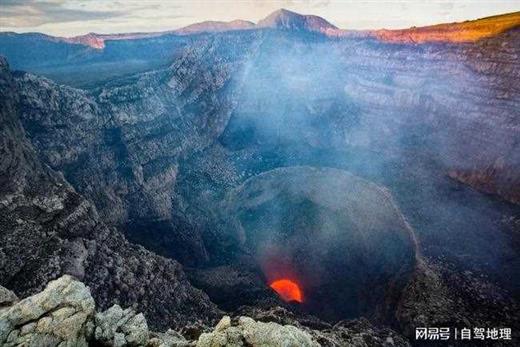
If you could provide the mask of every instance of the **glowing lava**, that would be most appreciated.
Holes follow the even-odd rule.
[[[294,282],[288,279],[280,279],[271,283],[270,286],[273,290],[275,290],[282,299],[287,302],[295,301],[299,303],[303,302],[302,296],[302,292],[298,285]]]

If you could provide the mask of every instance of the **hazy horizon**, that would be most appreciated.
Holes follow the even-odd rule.
[[[201,0],[193,1],[177,0],[165,2],[156,0],[142,1],[132,0],[123,2],[119,1],[83,0],[0,0],[0,31],[29,32],[39,32],[51,35],[68,37],[86,34],[92,32],[103,34],[113,33],[148,32],[156,32],[174,30],[195,23],[206,21],[229,21],[238,19],[256,22],[282,7],[301,14],[310,14],[322,17],[338,27],[344,29],[358,30],[387,28],[394,29],[451,22],[457,22],[519,11],[520,5],[514,1],[477,1],[465,0],[447,1],[443,0],[427,1],[415,1],[401,0],[379,1],[366,0],[358,2],[352,1],[303,0],[299,1],[283,0],[261,1],[232,1],[228,0],[210,1]]]

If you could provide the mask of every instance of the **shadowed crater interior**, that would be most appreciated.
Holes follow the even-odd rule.
[[[268,285],[279,280],[288,280],[298,285],[301,292],[300,304],[303,309],[324,318],[332,320],[363,316],[386,320],[393,316],[400,294],[412,275],[416,265],[416,245],[413,232],[405,221],[387,190],[342,170],[306,167],[292,167],[273,170],[251,178],[228,195],[223,210],[232,221],[230,231],[238,241],[243,249],[255,259]]]

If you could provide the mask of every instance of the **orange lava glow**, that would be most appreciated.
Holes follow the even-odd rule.
[[[280,279],[271,283],[270,286],[273,290],[275,290],[282,299],[287,302],[295,301],[299,303],[303,303],[302,292],[299,286],[294,282],[288,279]]]

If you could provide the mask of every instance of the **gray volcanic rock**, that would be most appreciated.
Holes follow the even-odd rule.
[[[233,315],[250,317],[258,322],[271,323],[275,323],[279,326],[293,326],[311,335],[313,342],[317,342],[321,346],[333,347],[354,346],[370,347],[409,346],[411,345],[403,336],[389,328],[382,328],[372,325],[369,321],[364,318],[353,320],[344,320],[340,321],[335,324],[324,322],[312,316],[299,315],[286,309],[279,307],[274,307],[270,309],[262,309],[249,307],[245,307],[237,312]],[[236,318],[231,321],[236,321]]]
[[[117,230],[108,227],[100,220],[95,207],[75,191],[62,176],[41,162],[29,141],[19,120],[20,109],[18,89],[11,74],[4,65],[0,76],[1,104],[0,151],[3,160],[0,165],[0,221],[3,229],[0,235],[0,283],[20,296],[32,294],[42,289],[45,283],[64,274],[71,274],[79,278],[89,285],[97,302],[101,307],[106,308],[116,303],[137,308],[145,313],[153,326],[173,326],[200,319],[210,319],[217,312],[216,308],[201,291],[194,289],[187,280],[179,263],[163,258],[130,243]],[[51,96],[48,103],[53,104]]]
[[[87,346],[88,322],[94,314],[94,301],[87,287],[69,276],[63,276],[57,280],[50,282],[44,291],[21,301],[6,309],[0,310],[0,345],[7,346]]]
[[[201,335],[197,343],[197,347],[221,347],[228,346],[232,347],[249,346],[268,346],[277,347],[288,346],[292,347],[303,346],[308,347],[319,346],[308,333],[304,332],[293,326],[288,325],[282,326],[276,323],[269,323],[257,322],[248,317],[240,317],[236,326],[231,326],[231,320],[229,316],[225,316],[217,325],[212,333],[206,333]]]
[[[146,344],[149,338],[149,333],[146,320],[142,314],[137,314],[131,309],[123,310],[119,305],[115,305],[105,311],[95,315],[95,322],[94,339],[106,345],[122,345],[136,346]]]
[[[36,347],[75,346],[100,345],[118,347],[143,346],[159,342],[158,346],[187,346],[189,342],[170,331],[164,334],[152,333],[155,337],[151,339],[146,320],[142,314],[137,314],[131,309],[121,309],[117,304],[106,311],[95,313],[94,302],[89,289],[82,283],[65,274],[55,281],[51,281],[43,291],[27,298],[4,309],[0,309],[0,344],[7,347],[12,346],[32,346]],[[174,340],[179,343],[173,344]]]
[[[4,346],[83,346],[134,347],[139,346],[162,347],[213,346],[263,346],[267,347],[290,346],[410,346],[405,340],[390,329],[376,329],[367,320],[353,321],[344,321],[333,326],[313,318],[305,319],[281,308],[277,308],[267,311],[256,308],[249,311],[257,320],[244,316],[224,316],[213,329],[194,338],[185,338],[179,332],[169,329],[164,333],[149,331],[146,320],[143,315],[129,308],[125,309],[115,305],[103,312],[95,312],[93,299],[88,288],[83,283],[65,275],[47,285],[45,290],[0,310],[0,343]]]
[[[223,131],[231,114],[236,96],[233,87],[241,78],[240,69],[251,47],[251,39],[246,37],[237,42],[231,43],[219,38],[203,40],[188,48],[166,69],[143,74],[104,87],[92,93],[57,85],[48,80],[24,73],[17,74],[21,120],[35,148],[45,163],[62,172],[78,192],[94,203],[103,222],[126,231],[128,236],[163,254],[188,263],[205,262],[209,257],[199,232],[173,211],[172,202],[180,158],[192,152],[201,150],[213,142]],[[221,59],[228,48],[238,52],[230,59]],[[154,238],[153,230],[159,230],[155,236],[163,241],[151,243]]]

